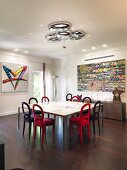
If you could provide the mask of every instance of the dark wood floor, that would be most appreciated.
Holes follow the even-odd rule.
[[[5,152],[6,170],[9,170],[16,167],[23,168],[27,170],[127,170],[127,124],[125,123],[123,124],[119,121],[110,120],[106,119],[104,121],[104,126],[100,136],[96,133],[95,139],[92,132],[91,137],[91,142],[89,143],[85,140],[84,144],[80,145],[77,134],[76,129],[70,142],[68,149],[64,150],[62,146],[62,132],[60,128],[56,128],[56,136],[55,143],[52,142],[52,135],[50,127],[47,132],[46,142],[45,142],[44,146],[41,145],[40,140],[38,135],[34,146],[33,142],[28,140],[28,136],[27,129],[24,137],[24,139],[17,129],[17,124],[16,126],[17,119],[17,115],[12,115],[10,116],[0,117],[0,140],[5,143]],[[61,124],[61,120],[57,120],[57,123]]]

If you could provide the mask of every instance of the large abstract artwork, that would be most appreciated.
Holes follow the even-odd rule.
[[[19,64],[7,63],[2,63],[2,92],[23,92],[28,91],[28,66]]]
[[[85,90],[94,91],[105,91],[109,92],[113,91],[114,87],[116,87],[120,90],[125,91],[125,60],[114,60],[116,61],[111,61],[98,63],[83,65],[78,65],[77,67],[78,85],[78,90],[81,91],[87,91]]]

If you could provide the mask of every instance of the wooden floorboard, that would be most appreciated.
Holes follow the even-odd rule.
[[[19,168],[23,168],[27,170],[127,170],[127,126],[126,122],[122,125],[120,121],[111,120],[107,119],[104,120],[104,126],[100,136],[96,133],[95,138],[91,132],[91,139],[90,143],[84,138],[84,144],[80,145],[78,137],[77,131],[75,128],[67,150],[63,149],[62,144],[62,132],[61,127],[57,127],[55,137],[55,143],[53,143],[52,138],[51,128],[47,128],[47,133],[46,140],[44,146],[41,145],[40,137],[38,133],[38,135],[35,144],[33,144],[32,135],[29,142],[28,135],[28,129],[26,129],[24,139],[22,136],[22,122],[21,125],[21,130],[17,132],[17,115],[12,115],[10,116],[0,117],[0,141],[5,142],[5,160],[6,170],[10,170],[10,169],[18,167]],[[60,122],[57,120],[57,124]],[[92,133],[92,126],[91,131]]]

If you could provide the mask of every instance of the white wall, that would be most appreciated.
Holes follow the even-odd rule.
[[[46,67],[52,75],[53,73],[53,60],[40,58],[36,57],[32,57],[28,56],[13,54],[9,53],[0,51],[0,62],[7,62],[11,63],[24,64],[28,65],[29,69],[29,85],[28,92],[24,92],[6,93],[2,93],[1,91],[1,87],[0,88],[0,116],[5,115],[12,114],[17,112],[18,105],[20,105],[22,101],[24,101],[28,102],[28,100],[31,96],[32,98],[32,72],[35,71],[42,71],[42,63],[46,63]],[[1,85],[1,79],[2,81],[1,74],[0,75],[0,87]]]
[[[68,58],[59,60],[57,59],[55,62],[55,71],[54,69],[55,74],[59,76],[59,80],[57,83],[57,91],[58,91],[57,95],[57,99],[60,100],[65,100],[65,97],[68,92],[70,92],[74,95],[81,94],[84,96],[82,97],[89,96],[96,100],[107,100],[111,101],[113,100],[113,96],[111,92],[92,92],[94,91],[88,92],[81,92],[77,91],[77,65],[83,64],[103,62],[104,61],[109,61],[121,59],[126,59],[127,61],[127,47],[121,47],[123,48],[112,49],[106,50],[85,55],[86,54],[84,54],[77,56]],[[110,55],[113,54],[114,56],[115,57],[104,59],[100,59],[94,60],[87,62],[84,60],[86,59],[104,56]],[[122,101],[127,103],[127,84],[126,86],[126,92],[124,93],[122,93],[121,97]],[[127,69],[126,70],[127,72]]]

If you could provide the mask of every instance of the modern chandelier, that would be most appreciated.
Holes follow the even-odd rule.
[[[44,37],[47,38],[48,41],[53,42],[59,42],[63,40],[79,40],[83,38],[86,34],[84,31],[80,30],[72,30],[71,27],[72,26],[71,23],[64,21],[57,21],[59,22],[54,22],[49,24],[48,27],[48,28],[50,32]]]

